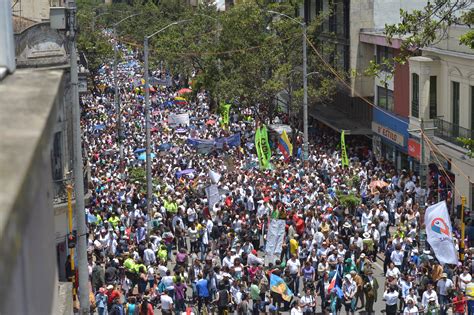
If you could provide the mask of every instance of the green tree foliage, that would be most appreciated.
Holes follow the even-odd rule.
[[[372,75],[380,75],[382,69],[388,70],[388,72],[393,73],[397,64],[405,64],[410,56],[418,52],[419,49],[435,44],[447,38],[449,26],[458,25],[465,25],[469,27],[474,24],[474,6],[471,0],[433,0],[428,2],[424,9],[409,11],[401,9],[400,14],[401,22],[396,24],[385,25],[385,33],[389,40],[396,38],[403,38],[400,53],[392,58],[383,60],[379,63],[372,61],[366,72]],[[474,49],[474,30],[469,28],[459,39],[460,43]]]
[[[211,95],[211,107],[217,109],[217,104],[222,101],[234,102],[240,107],[252,108],[261,117],[273,116],[275,110],[275,95],[282,90],[290,91],[293,97],[291,112],[300,114],[303,93],[302,86],[302,27],[293,21],[270,14],[268,10],[276,11],[293,16],[302,1],[291,1],[280,3],[262,0],[246,1],[223,12],[217,11],[213,1],[204,1],[196,8],[187,5],[185,1],[170,0],[152,1],[132,1],[127,4],[115,4],[111,6],[97,5],[91,0],[78,0],[82,5],[80,23],[84,32],[81,47],[92,56],[97,52],[97,63],[109,57],[112,52],[107,39],[100,30],[111,27],[113,23],[132,14],[140,14],[117,25],[117,32],[120,40],[142,50],[145,35],[150,35],[173,22],[181,21],[185,22],[174,25],[150,39],[150,68],[156,67],[160,63],[173,74],[180,74],[183,82],[192,84],[194,92],[205,88]],[[330,99],[335,89],[335,83],[325,71],[318,59],[312,54],[308,44],[308,72],[316,72],[320,74],[308,76],[308,87],[309,103]],[[308,26],[308,34],[312,34],[322,21],[318,19]],[[95,20],[96,32],[91,30],[92,18],[100,14]],[[98,46],[105,49],[98,52]]]

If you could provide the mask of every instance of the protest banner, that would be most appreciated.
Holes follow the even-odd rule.
[[[172,127],[178,126],[181,125],[189,126],[190,122],[189,115],[188,113],[184,113],[182,114],[170,114],[168,117],[168,125]]]

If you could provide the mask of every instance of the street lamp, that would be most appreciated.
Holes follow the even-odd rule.
[[[170,27],[176,25],[190,21],[191,20],[181,20],[169,24],[161,29],[148,36],[144,36],[144,68],[145,90],[145,111],[146,133],[146,168],[147,190],[147,213],[150,214],[152,197],[152,187],[151,164],[151,155],[150,126],[150,119],[149,80],[149,63],[148,59],[149,49],[148,47],[149,39],[158,34],[164,31]]]
[[[122,165],[123,159],[123,144],[121,138],[121,112],[119,94],[118,90],[117,77],[117,62],[118,64],[117,57],[118,52],[117,41],[117,35],[116,30],[117,26],[126,20],[141,14],[143,13],[137,13],[128,16],[113,24],[114,51],[114,69],[113,73],[114,87],[114,104],[116,109],[117,123],[117,140],[119,144],[120,160],[120,165]]]
[[[303,31],[303,93],[304,91],[303,100],[303,137],[304,135],[303,144],[303,161],[307,161],[308,157],[308,106],[307,101],[308,103],[307,78],[307,52],[306,39],[307,27],[305,23],[298,20],[285,14],[275,11],[268,10],[267,12],[287,18],[301,26]]]

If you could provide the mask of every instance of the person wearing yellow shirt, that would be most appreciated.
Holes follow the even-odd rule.
[[[112,225],[115,229],[117,227],[120,221],[120,219],[118,215],[116,214],[118,213],[113,213],[111,217],[108,220]]]
[[[293,238],[289,240],[290,250],[290,256],[297,255],[297,253],[299,245],[298,241],[294,238]]]

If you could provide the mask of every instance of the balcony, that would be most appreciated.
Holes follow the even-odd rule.
[[[457,137],[474,139],[474,131],[471,129],[464,128],[458,125],[445,121],[438,118],[434,120],[434,124],[436,128],[434,132],[435,136],[462,147],[462,143],[458,139]]]

